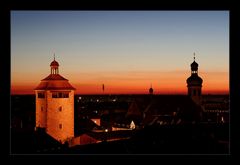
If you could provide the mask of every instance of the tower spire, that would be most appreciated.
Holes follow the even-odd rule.
[[[195,60],[195,52],[193,53],[194,55],[194,62]]]
[[[58,69],[59,65],[57,61],[55,61],[55,52],[54,54],[54,59],[51,63],[50,65],[51,69],[51,74],[58,74]]]

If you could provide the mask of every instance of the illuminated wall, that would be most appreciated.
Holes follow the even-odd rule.
[[[43,91],[37,90],[36,92],[35,90],[36,100],[36,127],[45,128],[46,128],[46,111],[47,113],[46,104],[46,99],[45,95],[46,97],[45,91]],[[39,98],[38,93],[40,93],[44,94],[44,97],[40,97]]]
[[[57,140],[62,142],[63,143],[73,137],[74,137],[74,92],[72,89],[69,93],[69,98],[52,98],[52,92],[54,91],[47,91],[47,101],[48,105],[47,112],[47,127],[46,132],[50,135]]]
[[[52,96],[52,92],[56,92],[57,91],[43,90],[37,90],[35,94],[36,94],[36,127],[45,128],[46,128],[46,132],[55,139],[62,142],[63,143],[73,137],[74,137],[74,90],[66,90],[62,92],[69,92],[69,97],[67,98],[53,98]],[[44,93],[44,96],[40,97],[37,95],[40,93]],[[58,92],[63,90],[57,90]]]

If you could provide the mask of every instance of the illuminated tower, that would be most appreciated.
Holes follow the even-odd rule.
[[[191,75],[187,80],[188,94],[193,100],[194,101],[198,104],[201,104],[201,94],[202,92],[201,91],[203,79],[198,76],[198,63],[195,62],[195,52],[194,54],[194,60],[192,64],[190,65],[191,67]]]
[[[74,92],[75,88],[71,86],[67,79],[66,79],[59,74],[59,68],[58,70],[59,65],[57,61],[55,61],[55,55],[53,60],[50,65],[51,69],[51,73],[46,78],[42,79],[39,85],[35,88],[36,100],[36,128],[45,128],[45,131],[51,136],[57,140],[63,143],[68,140],[74,137]]]

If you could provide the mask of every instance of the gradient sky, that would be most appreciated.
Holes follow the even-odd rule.
[[[54,52],[60,65],[59,71],[62,76],[68,79],[71,84],[77,89],[75,93],[84,94],[102,94],[102,84],[105,84],[105,93],[113,94],[138,93],[148,93],[151,83],[156,94],[187,94],[186,80],[190,75],[190,65],[193,61],[193,53],[196,52],[196,61],[199,65],[199,75],[203,80],[203,94],[229,93],[229,11],[11,11],[11,94],[30,94],[34,92],[34,88],[39,84],[41,80],[50,74],[50,64],[53,59]]]

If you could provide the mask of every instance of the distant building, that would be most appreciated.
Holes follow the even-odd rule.
[[[149,125],[169,125],[184,124],[188,124],[195,123],[200,121],[200,115],[202,110],[200,106],[193,101],[189,96],[183,95],[154,95],[154,97],[140,96],[136,97],[129,107],[127,114],[132,114],[127,118],[125,118],[129,121],[133,120],[136,125],[144,126]]]
[[[222,123],[228,123],[229,121],[229,95],[204,95],[202,99],[203,118],[203,121],[209,122]]]
[[[36,102],[36,128],[44,128],[47,133],[55,139],[63,143],[71,139],[74,135],[74,92],[75,88],[68,82],[68,80],[63,77],[59,74],[59,68],[58,70],[59,65],[57,61],[55,61],[55,56],[50,65],[51,69],[51,73],[46,78],[42,79],[39,85],[35,88]]]
[[[201,104],[202,96],[202,92],[201,90],[202,86],[202,82],[203,82],[202,78],[198,76],[198,63],[195,62],[195,53],[194,56],[194,60],[192,64],[190,65],[191,67],[191,75],[187,80],[188,94],[197,104]]]
[[[153,93],[153,91],[152,84],[149,90],[149,94],[152,95]]]

